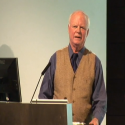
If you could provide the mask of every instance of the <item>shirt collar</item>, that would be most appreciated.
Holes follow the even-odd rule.
[[[85,47],[83,47],[78,53],[78,58],[81,59],[84,53],[85,49]],[[68,48],[69,52],[69,56],[71,60],[71,58],[73,53],[73,51],[70,44],[69,44]]]

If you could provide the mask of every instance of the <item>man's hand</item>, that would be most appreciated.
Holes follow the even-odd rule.
[[[90,121],[89,125],[99,125],[99,122],[97,118],[93,118],[91,122]]]

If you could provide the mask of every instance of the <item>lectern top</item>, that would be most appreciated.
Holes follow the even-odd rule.
[[[66,99],[33,99],[31,103],[35,103],[36,105],[36,103],[43,104],[67,104],[68,102],[68,100]]]

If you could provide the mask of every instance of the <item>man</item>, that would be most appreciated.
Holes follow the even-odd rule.
[[[84,45],[89,32],[89,19],[87,15],[83,12],[81,11],[76,11],[70,16],[68,28],[69,34],[70,42],[69,46],[65,48],[54,53],[50,60],[51,64],[51,65],[47,71],[43,80],[42,85],[40,89],[39,98],[45,98],[52,99],[50,98],[58,99],[62,99],[67,98],[70,104],[71,103],[72,103],[73,111],[73,121],[76,122],[85,122],[88,124],[99,125],[102,121],[106,111],[106,100],[107,100],[105,88],[101,63],[97,56],[91,52],[87,49],[86,49]]]

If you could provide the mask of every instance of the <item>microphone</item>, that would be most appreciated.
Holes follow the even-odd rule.
[[[51,63],[52,62],[49,62],[42,72],[41,74],[44,75],[44,74],[49,67],[50,67]]]
[[[34,92],[30,102],[31,103],[36,91],[38,86],[41,79],[41,78],[50,66],[51,64],[51,62],[49,62],[42,72],[38,82]]]

